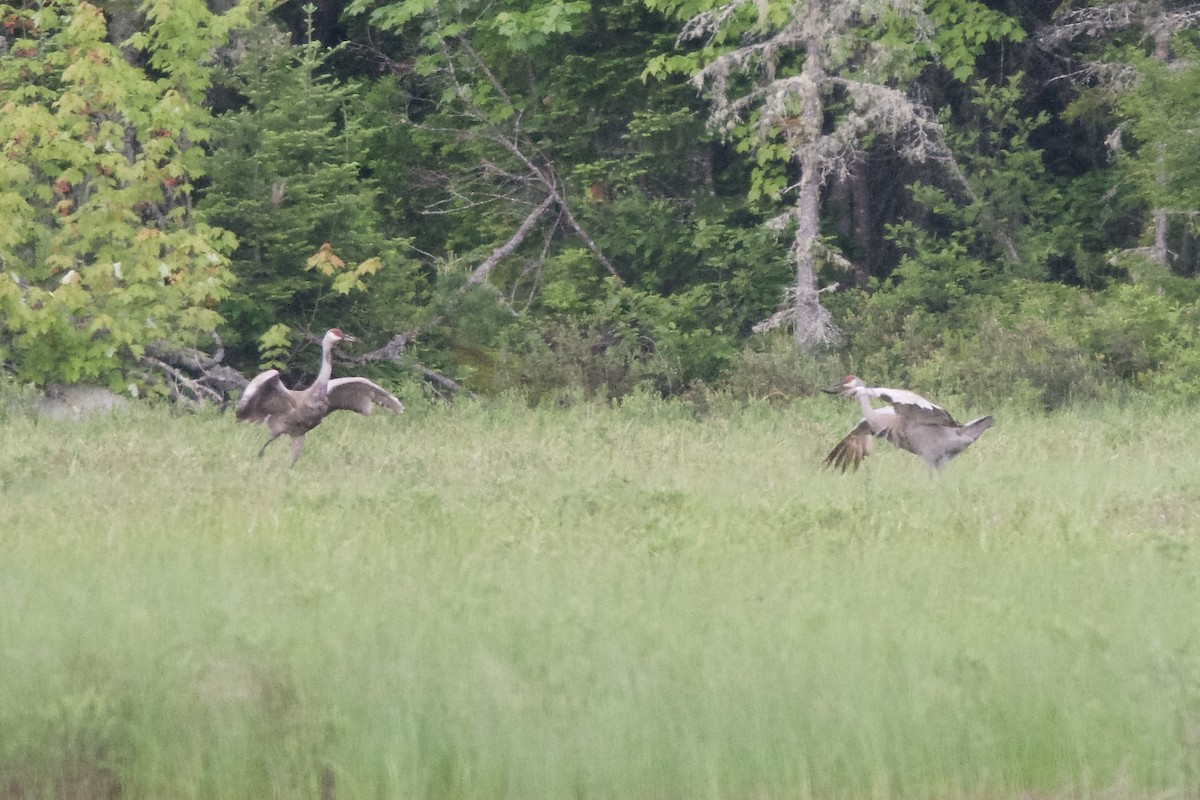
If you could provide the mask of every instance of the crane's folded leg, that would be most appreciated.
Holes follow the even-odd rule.
[[[281,432],[273,432],[268,439],[260,449],[258,453],[258,457],[262,457],[268,445],[278,438],[281,434]]]
[[[299,435],[297,436],[292,436],[291,443],[291,466],[293,466],[299,458],[302,452],[304,441],[304,435]]]

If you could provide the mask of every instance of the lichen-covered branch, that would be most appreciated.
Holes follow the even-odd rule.
[[[513,253],[523,242],[540,218],[551,208],[556,199],[554,194],[548,194],[541,204],[532,210],[510,238],[502,245],[494,249],[490,255],[474,270],[461,291],[481,283],[502,260]]]
[[[941,125],[928,109],[888,83],[906,54],[856,34],[863,22],[885,14],[904,14],[918,37],[926,37],[931,30],[918,0],[800,0],[793,5],[791,18],[773,32],[766,25],[769,9],[757,5],[757,25],[750,21],[751,0],[736,0],[696,16],[683,28],[680,39],[745,36],[742,45],[717,55],[694,75],[691,83],[711,97],[710,125],[726,137],[756,114],[756,138],[764,144],[785,141],[800,175],[788,189],[796,199],[789,217],[795,227],[792,251],[796,277],[786,305],[792,320],[797,346],[808,351],[837,339],[831,316],[819,302],[818,268],[828,255],[820,242],[821,191],[831,176],[845,177],[870,139],[890,139],[901,158],[920,161],[948,154]],[[783,56],[803,56],[798,74],[777,75]],[[848,101],[830,125],[827,100],[835,94]],[[737,77],[753,78],[748,89]]]

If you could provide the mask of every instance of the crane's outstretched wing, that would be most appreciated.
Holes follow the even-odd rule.
[[[350,410],[365,415],[370,414],[374,405],[379,405],[397,413],[403,413],[404,409],[403,405],[397,398],[375,383],[365,378],[357,377],[350,377],[331,380],[328,385],[329,410]]]
[[[916,393],[905,389],[895,389],[883,387],[874,387],[861,390],[869,396],[880,398],[893,405],[900,404],[929,409],[937,409],[940,408],[930,401]]]
[[[291,393],[282,383],[278,370],[272,369],[259,374],[247,386],[238,402],[236,409],[236,417],[237,421],[264,422],[269,416],[289,413],[294,407],[294,400]]]
[[[917,394],[907,390],[878,388],[869,390],[870,394],[891,404],[897,414],[915,424],[937,426],[959,427],[959,425],[947,411]]]
[[[906,450],[901,419],[894,407],[888,406],[876,410],[870,423],[866,418],[861,419],[851,431],[834,447],[825,460],[825,466],[840,469],[844,473],[848,467],[858,468],[867,455],[871,454],[873,447],[873,436],[885,439],[895,446]]]
[[[874,435],[866,419],[863,419],[833,448],[824,461],[824,466],[840,470],[843,474],[850,466],[856,471],[866,456],[870,454],[873,448],[873,439]]]

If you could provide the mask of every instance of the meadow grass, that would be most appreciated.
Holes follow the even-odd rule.
[[[686,405],[636,397],[619,408],[530,409],[505,401],[411,410],[406,417],[337,415],[310,436],[304,457],[290,470],[284,443],[255,458],[266,432],[215,413],[188,416],[147,408],[73,423],[11,415],[0,421],[0,798],[815,798],[1184,797],[1200,793],[1200,472],[1195,463],[1200,411],[1110,408],[1045,415],[1001,411],[997,425],[935,480],[915,458],[882,445],[856,475],[821,470],[820,459],[857,418],[853,405],[826,397],[779,406],[715,403],[701,416]]]

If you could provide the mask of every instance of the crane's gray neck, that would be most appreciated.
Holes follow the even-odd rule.
[[[322,342],[322,360],[320,370],[313,385],[323,389],[327,386],[332,374],[332,351],[334,343],[333,338],[326,336]]]
[[[870,403],[865,390],[860,388],[856,393],[856,394],[861,406],[864,418],[870,419],[875,415],[875,410]]]

